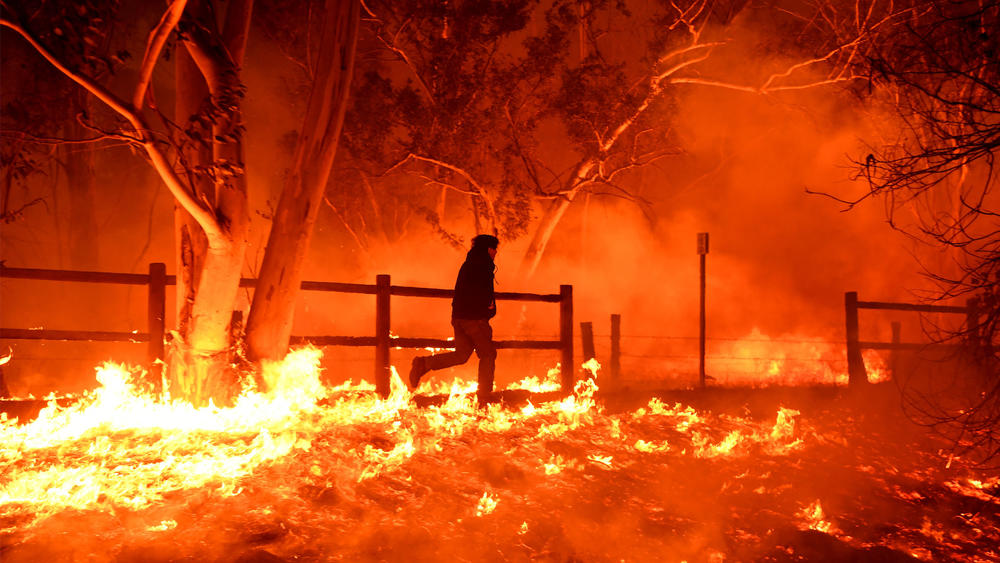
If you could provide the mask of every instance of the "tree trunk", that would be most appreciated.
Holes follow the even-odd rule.
[[[302,272],[313,228],[332,167],[344,118],[352,72],[361,6],[358,0],[326,0],[322,42],[317,64],[316,79],[313,85],[301,134],[298,142],[293,170],[284,185],[270,233],[246,329],[247,352],[251,360],[281,359],[287,351],[293,321],[295,302],[302,277]]]
[[[593,160],[587,160],[580,164],[568,183],[568,187],[562,196],[550,201],[543,216],[540,220],[523,258],[520,267],[521,277],[529,277],[533,276],[560,220],[586,182],[589,174],[597,162]]]
[[[176,289],[177,331],[181,336],[188,333],[197,286],[200,279],[208,244],[204,232],[188,211],[182,205],[176,205],[174,214],[177,281]],[[197,114],[208,101],[208,90],[203,77],[186,49],[177,49],[175,53],[175,120],[181,127],[187,127],[191,117]],[[212,161],[211,145],[193,143],[182,152],[188,169],[204,168],[210,166]],[[208,177],[191,175],[188,183],[200,199],[214,206],[214,194]]]
[[[177,97],[178,119],[185,119],[203,109],[204,92],[210,93],[212,128],[203,138],[210,140],[211,154],[199,143],[187,154],[189,169],[210,164],[210,178],[191,178],[197,197],[211,205],[221,227],[219,235],[211,236],[193,225],[192,218],[180,211],[177,223],[179,254],[178,296],[185,301],[180,304],[179,331],[171,346],[170,379],[172,392],[196,404],[204,404],[211,400],[225,404],[239,392],[238,375],[232,371],[230,358],[231,344],[230,323],[239,288],[249,226],[246,178],[242,129],[240,66],[252,4],[248,2],[232,3],[227,13],[226,34],[236,42],[227,45],[224,37],[205,32],[215,28],[204,2],[197,2],[192,8],[193,17],[198,20],[198,32],[185,36],[182,41],[189,59],[179,55]]]
[[[180,176],[173,161],[161,150],[157,137],[142,117],[141,95],[150,84],[143,79],[138,80],[135,101],[131,105],[88,76],[68,66],[51,52],[27,29],[10,19],[0,17],[0,25],[18,33],[41,55],[61,72],[95,96],[128,121],[136,143],[140,145],[174,197],[191,215],[206,238],[205,260],[196,278],[189,325],[173,342],[171,359],[177,360],[177,380],[184,383],[175,387],[194,402],[202,405],[213,396],[224,397],[218,388],[235,389],[228,371],[229,323],[238,290],[249,223],[242,139],[240,71],[253,0],[234,0],[227,10],[224,36],[217,31],[214,10],[203,0],[195,2],[188,17],[198,20],[178,37],[195,62],[212,96],[212,133],[202,140],[212,145],[214,161],[210,169],[215,193],[214,203],[200,196],[191,184]],[[149,44],[140,77],[150,76],[164,43],[154,40]],[[151,38],[161,38],[172,31],[178,18],[163,17]],[[170,4],[168,12],[178,16],[187,2],[178,0]]]

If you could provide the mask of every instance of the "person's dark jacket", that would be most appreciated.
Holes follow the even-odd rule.
[[[452,318],[461,319],[491,319],[496,313],[494,290],[494,274],[495,266],[486,246],[474,246],[468,253],[465,261],[461,267],[457,278],[452,306]]]

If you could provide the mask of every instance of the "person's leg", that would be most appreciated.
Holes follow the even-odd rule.
[[[426,372],[450,367],[464,363],[468,360],[472,353],[474,348],[473,340],[469,336],[457,322],[453,320],[455,351],[429,356],[419,356],[414,358],[409,377],[410,389],[415,389],[419,384],[420,379]]]
[[[461,326],[460,324],[453,320],[455,351],[424,357],[424,363],[427,371],[437,370],[462,364],[466,362],[472,354],[474,347],[474,342]]]
[[[479,359],[478,372],[478,390],[477,394],[480,404],[485,404],[489,399],[493,390],[495,373],[496,347],[492,337],[492,328],[487,319],[462,321],[464,330],[470,339]]]

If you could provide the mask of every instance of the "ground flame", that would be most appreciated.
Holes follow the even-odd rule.
[[[779,405],[768,420],[729,415],[655,398],[610,412],[599,394],[599,364],[583,366],[591,373],[559,400],[478,406],[474,382],[439,383],[429,391],[446,395],[442,401],[421,408],[393,369],[390,396],[381,400],[368,382],[328,388],[320,384],[320,351],[307,347],[263,368],[268,392],[247,388],[231,408],[203,407],[143,395],[135,383],[143,374],[109,362],[96,371],[101,386],[74,405],[63,408],[53,401],[31,422],[2,421],[0,447],[0,535],[5,563],[46,559],[121,560],[126,546],[143,555],[152,544],[176,557],[233,562],[239,553],[204,553],[208,546],[229,549],[265,549],[279,557],[315,559],[395,559],[385,549],[402,549],[411,560],[468,559],[602,559],[615,552],[630,560],[661,560],[665,552],[678,560],[755,559],[788,543],[788,529],[806,529],[829,535],[857,550],[879,544],[910,553],[939,553],[948,544],[955,554],[997,528],[993,514],[980,511],[966,521],[943,518],[939,510],[920,514],[910,530],[872,539],[861,526],[841,532],[821,509],[835,491],[801,483],[822,482],[830,459],[843,458],[848,443],[866,439],[837,417],[835,425],[821,430],[799,410]],[[922,480],[943,483],[939,490],[996,506],[995,477],[964,472],[957,462],[939,477],[922,468]],[[852,472],[856,479],[876,480],[888,492],[913,479],[879,451]],[[554,369],[544,378],[525,378],[516,388],[549,391],[561,378]],[[888,493],[880,502],[913,502]],[[240,539],[221,541],[222,529]]]

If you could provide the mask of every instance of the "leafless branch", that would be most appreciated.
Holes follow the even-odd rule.
[[[404,63],[418,83],[432,105],[436,105],[435,98],[416,65],[408,54],[403,48],[399,47],[399,39],[404,30],[409,24],[411,20],[407,18],[399,27],[393,35],[391,40],[384,37],[382,33],[376,31],[376,37],[387,49],[393,53]],[[367,6],[362,4],[363,8],[368,12],[372,19],[380,24],[384,27],[385,23]]]
[[[139,77],[133,97],[133,106],[137,112],[142,110],[146,92],[149,87],[155,65],[166,42],[180,20],[186,6],[187,0],[172,0],[159,22],[149,35],[142,63],[140,67]]]
[[[130,123],[136,135],[135,140],[140,142],[152,161],[154,166],[176,199],[195,219],[202,227],[209,238],[223,239],[222,228],[211,209],[202,202],[194,198],[170,164],[166,157],[159,149],[151,132],[140,115],[131,109],[128,104],[91,78],[69,68],[52,53],[31,33],[24,27],[6,18],[0,18],[0,26],[7,27],[21,36],[45,59],[54,67],[107,105]]]
[[[536,191],[540,191],[542,188],[540,180],[534,167],[522,148],[518,133],[518,129],[510,112],[509,104],[505,104],[504,109],[511,131],[511,137],[513,141],[515,150],[522,161],[529,176],[533,181]]]
[[[39,197],[28,202],[13,210],[6,209],[7,205],[7,201],[4,201],[4,208],[0,216],[0,221],[8,224],[17,220],[25,211],[27,209],[39,203],[47,207],[47,203],[44,199]]]
[[[351,226],[347,220],[335,205],[330,201],[328,197],[324,196],[323,201],[333,212],[338,218],[351,236],[355,243],[362,252],[368,252],[368,247],[361,239],[356,231]]]
[[[49,137],[37,136],[23,131],[7,130],[0,130],[0,136],[38,144],[62,145],[69,144],[86,144],[111,140],[130,142],[134,142],[136,140],[127,136],[112,134],[101,134],[93,137],[81,139],[72,139],[56,137]]]
[[[424,174],[413,173],[418,177],[425,181],[425,185],[432,185],[441,187],[464,195],[479,196],[478,192],[471,190],[465,190],[454,185],[428,176]]]

